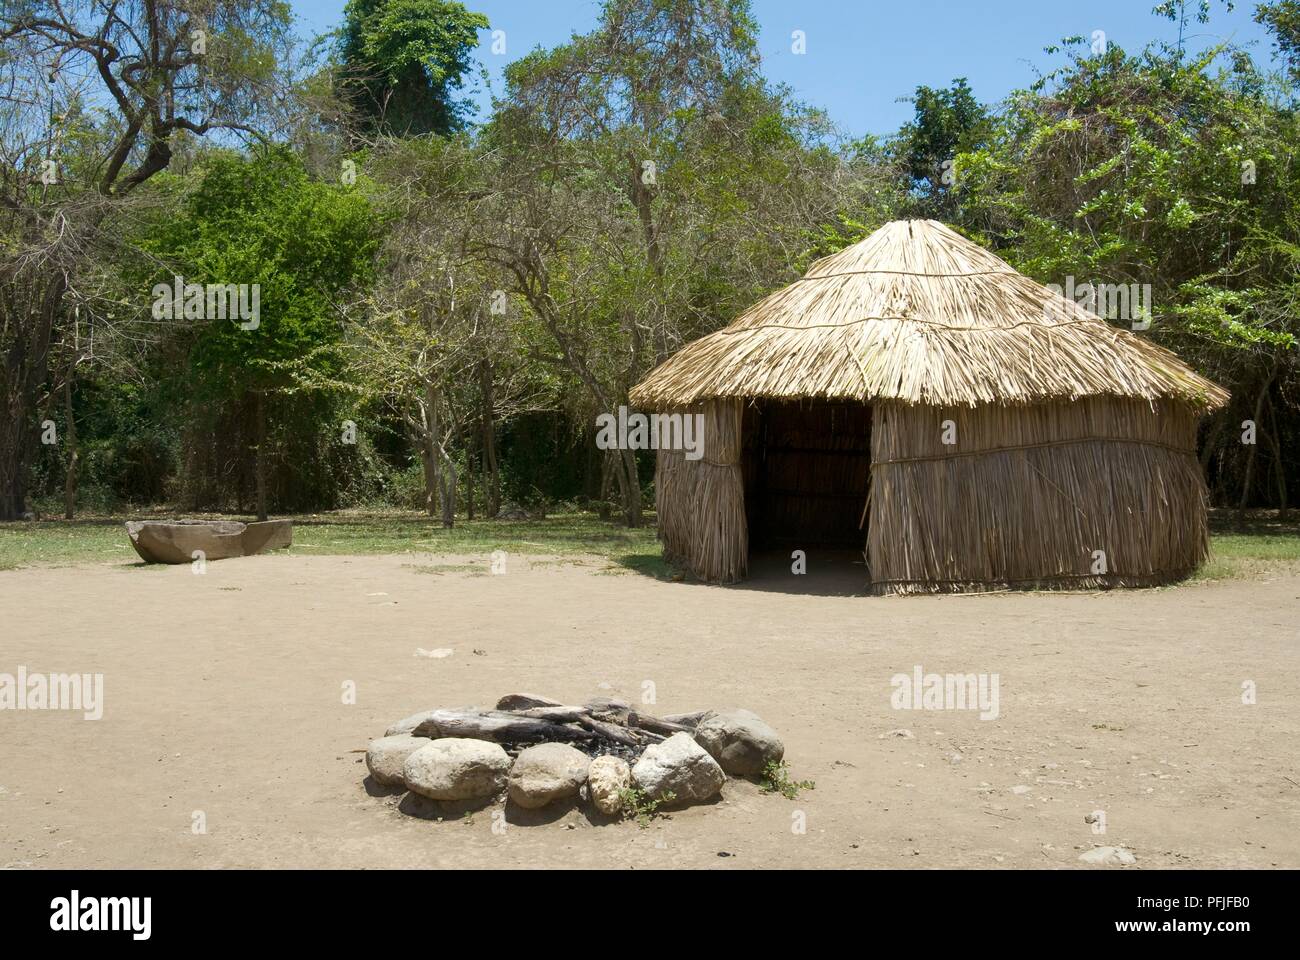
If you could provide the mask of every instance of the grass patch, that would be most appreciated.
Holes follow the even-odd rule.
[[[482,564],[461,564],[447,563],[445,564],[404,564],[403,567],[419,574],[438,575],[451,572],[464,572],[479,576],[487,575]]]
[[[287,552],[294,555],[462,554],[487,557],[496,549],[519,555],[560,557],[543,562],[561,563],[586,554],[608,561],[600,573],[615,574],[631,573],[667,581],[682,581],[684,574],[664,559],[652,526],[630,529],[601,521],[593,514],[571,513],[533,520],[460,520],[452,530],[445,530],[437,519],[413,512],[338,511],[330,513],[290,516],[294,523],[294,545]],[[92,564],[143,565],[131,547],[122,524],[127,517],[96,517],[73,521],[52,520],[0,524],[0,571],[28,567]],[[1260,579],[1287,574],[1300,574],[1300,519],[1281,522],[1273,511],[1258,511],[1242,520],[1232,511],[1211,511],[1211,559],[1193,575],[1192,580]],[[414,567],[418,573],[479,572],[474,564],[432,564]],[[130,518],[163,519],[170,515],[154,511],[133,512]],[[195,519],[230,519],[229,515],[188,514]]]
[[[576,513],[523,521],[489,520],[460,521],[449,531],[437,519],[413,512],[338,511],[333,513],[287,516],[294,521],[294,544],[286,553],[293,555],[463,554],[488,556],[497,549],[511,554],[572,556],[593,555],[621,565],[629,557],[646,558],[643,564],[648,570],[659,551],[653,526],[631,529],[600,521],[595,515]],[[105,563],[140,564],[122,525],[127,517],[68,521],[54,520],[0,524],[0,570],[26,567]],[[223,515],[183,514],[192,519],[251,519]],[[129,518],[162,519],[171,516],[143,510]],[[467,567],[433,565],[426,573],[438,573]]]
[[[293,553],[315,555],[395,554],[406,553],[487,554],[497,550],[526,555],[593,555],[611,557],[633,550],[657,549],[653,527],[632,529],[612,526],[589,514],[564,514],[537,520],[515,521],[491,520],[460,521],[448,531],[437,520],[418,514],[353,514],[341,513],[295,517]]]
[[[1285,574],[1300,574],[1300,520],[1279,521],[1275,511],[1257,511],[1240,520],[1233,511],[1211,510],[1210,559],[1193,575],[1192,580],[1205,581],[1232,579],[1260,579]]]
[[[95,520],[22,522],[0,524],[0,570],[37,566],[66,566],[85,563],[142,563],[130,544],[121,520],[95,519]]]

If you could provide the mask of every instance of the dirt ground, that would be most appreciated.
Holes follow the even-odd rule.
[[[845,575],[794,577],[778,565],[740,589],[664,582],[593,559],[576,563],[509,557],[505,576],[487,575],[488,558],[266,556],[212,563],[201,577],[187,567],[91,566],[0,572],[0,671],[104,673],[105,714],[99,722],[52,711],[0,711],[0,866],[19,867],[1080,867],[1079,855],[1099,844],[1127,847],[1138,858],[1135,867],[1300,867],[1300,578],[1097,594],[1020,594],[882,599],[848,596]],[[757,711],[783,735],[792,776],[817,784],[794,801],[731,781],[721,801],[651,822],[596,825],[579,809],[494,819],[501,806],[441,821],[404,814],[401,798],[365,783],[364,747],[396,719],[431,706],[491,705],[504,693],[528,690],[573,702],[601,694],[640,702],[649,683],[660,714],[736,704]],[[971,710],[907,711],[891,708],[891,676],[924,672],[998,674],[999,717],[987,721]],[[1084,817],[1104,810],[1106,833],[1097,835]],[[1241,702],[1245,681],[1256,683],[1257,704]],[[355,683],[356,704],[343,703],[347,682]]]

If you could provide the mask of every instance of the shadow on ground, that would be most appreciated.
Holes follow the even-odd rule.
[[[643,554],[625,555],[615,559],[618,564],[628,570],[658,579],[723,589],[817,596],[859,596],[867,594],[867,570],[861,552],[853,549],[815,548],[806,549],[806,572],[799,574],[793,572],[792,550],[765,550],[752,552],[749,559],[749,577],[740,583],[723,585],[705,584],[669,563],[660,554]]]

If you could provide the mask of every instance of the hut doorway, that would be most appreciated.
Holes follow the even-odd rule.
[[[808,401],[755,401],[744,408],[742,426],[744,438],[742,459],[746,510],[751,556],[758,552],[801,549],[820,552],[853,550],[860,556],[867,538],[865,507],[869,487],[872,413],[870,407],[859,402],[812,400]]]

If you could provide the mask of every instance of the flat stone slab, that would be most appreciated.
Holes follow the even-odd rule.
[[[132,521],[125,524],[132,546],[143,560],[150,563],[183,564],[193,562],[195,551],[201,551],[204,559],[213,560],[252,555],[290,546],[292,542],[292,521],[282,520],[248,523],[237,521]]]

